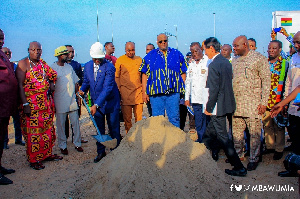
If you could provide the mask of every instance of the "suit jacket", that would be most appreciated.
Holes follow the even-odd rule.
[[[13,63],[10,62],[5,54],[0,49],[0,111],[0,117],[8,117],[12,115],[16,112],[17,108],[18,92],[18,84],[14,71],[14,67]]]
[[[232,66],[228,59],[225,58],[219,53],[209,65],[208,70],[208,75],[206,87],[209,88],[209,98],[206,106],[206,110],[211,113],[217,102],[217,116],[223,116],[228,113],[232,113],[235,111],[236,105],[233,91],[232,82]]]
[[[70,64],[75,72],[79,79],[79,80],[78,82],[81,87],[83,80],[83,74],[81,66],[81,64],[76,61],[72,60],[69,64]]]
[[[115,110],[120,108],[120,98],[118,89],[115,80],[115,68],[112,64],[105,60],[100,64],[96,79],[94,79],[94,64],[92,60],[85,64],[84,72],[84,76],[83,83],[81,89],[82,91],[86,92],[90,89],[90,93],[93,104],[97,104],[100,108],[96,109],[100,111],[104,114],[111,113]],[[96,114],[100,114],[97,110]]]

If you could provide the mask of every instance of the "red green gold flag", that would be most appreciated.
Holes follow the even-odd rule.
[[[292,18],[281,18],[281,26],[292,26]]]

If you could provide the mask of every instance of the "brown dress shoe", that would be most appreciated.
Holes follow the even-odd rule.
[[[83,139],[82,137],[81,139],[81,143],[87,143],[88,141]]]
[[[65,149],[60,149],[62,154],[64,155],[68,155],[68,151],[66,147]]]
[[[75,149],[79,152],[83,152],[83,151],[82,147],[75,147]]]

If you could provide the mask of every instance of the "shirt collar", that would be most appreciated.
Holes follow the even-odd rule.
[[[217,53],[211,60],[213,61],[215,58],[215,57],[219,55],[221,53]]]

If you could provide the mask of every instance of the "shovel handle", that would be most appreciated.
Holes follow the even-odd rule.
[[[77,94],[82,100],[86,108],[93,123],[97,131],[97,133],[101,138],[102,141],[103,139],[102,134],[101,134],[99,129],[98,128],[97,124],[94,118],[91,113],[90,109],[85,100],[79,93],[79,91]]]

